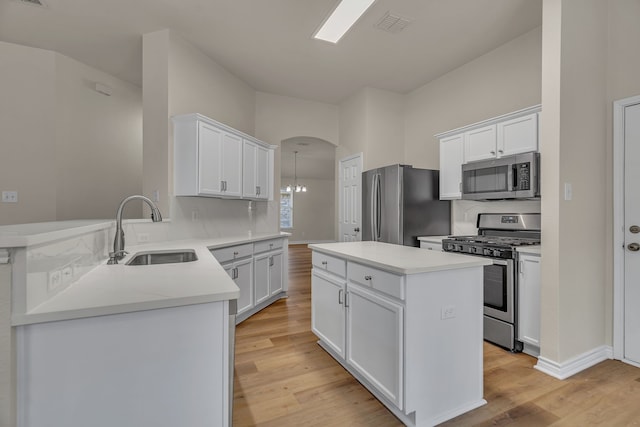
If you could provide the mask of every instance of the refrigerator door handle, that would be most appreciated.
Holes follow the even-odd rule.
[[[375,241],[379,241],[381,237],[381,224],[382,220],[381,215],[381,174],[376,174],[376,178],[377,182],[376,187],[376,213],[375,211],[376,220]]]
[[[372,240],[376,242],[376,218],[375,214],[376,198],[376,180],[377,174],[372,175],[371,196],[370,214],[371,222],[371,232]]]

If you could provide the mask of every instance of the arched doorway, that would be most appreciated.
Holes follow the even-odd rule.
[[[280,191],[280,222],[281,230],[291,233],[290,243],[312,243],[334,241],[335,233],[335,172],[336,157],[334,145],[322,139],[311,137],[300,136],[286,139],[282,141],[280,151],[281,186]],[[304,186],[307,191],[296,192],[296,184],[300,187]]]

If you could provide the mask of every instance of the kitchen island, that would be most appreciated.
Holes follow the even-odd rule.
[[[405,424],[411,426],[433,426],[485,404],[483,397],[483,266],[491,263],[486,259],[376,242],[346,242],[308,245],[312,250],[312,329],[319,339],[318,343],[367,388]]]

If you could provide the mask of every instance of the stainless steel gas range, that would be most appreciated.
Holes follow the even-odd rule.
[[[517,247],[527,245],[539,245],[541,240],[541,231],[540,214],[478,214],[478,235],[464,236],[452,236],[442,240],[443,251],[493,258],[493,265],[484,266],[484,339],[515,352],[522,351],[523,343],[517,340],[518,327],[517,323],[518,291],[518,271],[516,271]]]

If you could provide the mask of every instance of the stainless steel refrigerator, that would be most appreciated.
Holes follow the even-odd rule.
[[[450,201],[439,201],[439,171],[414,168],[409,165],[398,164],[362,172],[362,224],[364,241],[378,241],[409,246],[420,246],[417,237],[426,236],[450,235]]]

